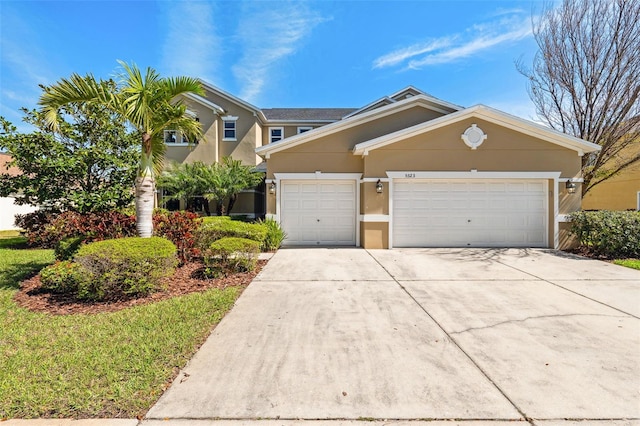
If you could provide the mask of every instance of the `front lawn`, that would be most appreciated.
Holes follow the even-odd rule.
[[[82,314],[61,316],[32,312],[17,305],[13,299],[18,289],[20,281],[53,261],[53,250],[15,249],[20,239],[0,240],[0,418],[69,417],[75,418],[100,417],[122,417],[131,418],[144,415],[163,392],[179,369],[183,367],[210,332],[231,307],[241,292],[241,288],[231,287],[222,290],[214,289],[109,313],[89,315]]]
[[[615,264],[631,268],[640,270],[640,259],[619,259],[614,261]]]

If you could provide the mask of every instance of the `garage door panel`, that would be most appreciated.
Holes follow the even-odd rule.
[[[284,180],[280,182],[282,187],[281,212],[281,224],[287,235],[284,244],[289,245],[355,245],[356,199],[356,186],[355,181],[336,181],[332,180],[324,181],[315,180],[303,181]]]
[[[393,202],[393,239],[395,247],[446,246],[545,246],[547,235],[547,183],[542,180],[443,180],[414,179],[394,181]]]

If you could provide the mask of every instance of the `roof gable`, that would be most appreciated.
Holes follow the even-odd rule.
[[[221,97],[251,112],[260,117],[263,121],[267,121],[259,107],[257,107],[227,92],[210,83],[207,82],[202,79],[198,79],[199,81],[205,89],[215,93]]]
[[[440,128],[470,118],[478,118],[501,126],[575,151],[581,156],[585,153],[597,151],[601,149],[599,145],[562,133],[527,120],[522,119],[492,108],[482,105],[478,105],[447,115],[395,132],[355,145],[352,154],[366,156],[370,151]]]
[[[318,128],[311,132],[307,132],[286,138],[280,141],[257,148],[255,153],[269,158],[270,154],[284,150],[316,139],[320,137],[328,135],[353,127],[393,114],[418,106],[444,114],[451,114],[451,109],[438,102],[434,102],[434,98],[424,95],[417,95],[412,97],[399,101],[368,111],[338,121]]]

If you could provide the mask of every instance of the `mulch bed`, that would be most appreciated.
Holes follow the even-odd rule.
[[[202,292],[213,288],[222,289],[233,286],[245,288],[266,264],[267,260],[260,260],[255,270],[251,272],[239,273],[216,279],[207,279],[202,276],[203,265],[198,262],[190,262],[178,268],[174,275],[162,281],[166,289],[146,296],[126,298],[101,302],[90,302],[77,299],[70,295],[50,293],[41,288],[39,274],[22,282],[20,289],[14,297],[15,302],[20,306],[33,311],[42,312],[57,315],[82,314],[92,314],[117,311],[125,308],[147,304],[195,292]]]

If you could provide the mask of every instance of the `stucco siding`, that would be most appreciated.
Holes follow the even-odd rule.
[[[364,177],[384,177],[386,171],[398,170],[425,171],[469,171],[473,169],[480,171],[560,171],[563,177],[577,177],[580,172],[580,158],[576,152],[478,119],[470,119],[370,151],[365,158]],[[476,124],[489,136],[482,145],[475,150],[470,149],[461,139],[461,135],[472,124]]]
[[[618,175],[608,179],[589,190],[583,200],[583,209],[588,210],[634,210],[638,208],[637,203],[638,192],[640,192],[640,163],[638,165],[622,172]]]

